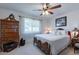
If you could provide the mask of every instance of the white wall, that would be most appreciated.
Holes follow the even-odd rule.
[[[52,30],[52,25],[53,21],[52,23],[50,22],[54,20],[54,16],[49,15],[48,17],[48,15],[42,18],[42,24],[41,22],[42,26],[42,33],[44,33],[46,28],[51,28]]]

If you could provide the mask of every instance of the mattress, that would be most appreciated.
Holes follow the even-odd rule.
[[[58,40],[62,38],[66,37],[70,38],[69,37],[68,35],[59,35],[47,34],[39,34],[34,36],[37,37],[39,39],[43,39],[47,40],[52,41]]]

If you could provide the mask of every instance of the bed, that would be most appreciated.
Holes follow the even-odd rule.
[[[48,42],[49,43],[51,47],[49,48],[51,48],[51,52],[53,55],[57,55],[58,54],[70,44],[70,40],[68,35],[66,34],[61,35],[57,34],[59,35],[55,34],[39,34],[34,36],[36,37],[34,38],[37,38],[37,40],[41,40],[43,42]]]

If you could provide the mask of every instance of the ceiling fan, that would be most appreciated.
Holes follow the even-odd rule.
[[[52,10],[58,8],[62,7],[61,6],[61,4],[60,4],[53,6],[49,4],[51,3],[42,3],[42,7],[44,7],[42,9],[38,9],[37,11],[41,11],[43,12],[39,15],[44,15],[53,14]],[[51,6],[52,6],[52,7],[51,8]]]

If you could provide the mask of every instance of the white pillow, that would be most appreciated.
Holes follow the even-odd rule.
[[[57,35],[66,35],[66,31],[64,30],[58,30],[57,33]]]
[[[55,30],[51,32],[50,33],[50,34],[57,35],[66,35],[66,31],[64,30]]]

